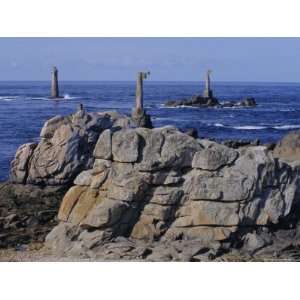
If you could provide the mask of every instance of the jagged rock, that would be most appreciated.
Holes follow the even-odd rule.
[[[129,126],[130,122],[128,118],[122,115],[114,113],[87,113],[83,110],[67,117],[57,116],[46,122],[42,129],[41,134],[42,140],[37,144],[27,144],[20,147],[12,164],[10,177],[12,182],[33,184],[40,185],[69,185],[81,171],[92,167],[94,159],[92,154],[100,134],[104,130],[102,139],[107,139],[104,143],[107,147],[105,153],[99,154],[108,159],[110,156],[109,132],[104,129],[117,128],[121,126]],[[98,144],[95,152],[97,158],[98,149]],[[101,144],[101,138],[99,143]]]
[[[172,241],[179,239],[198,239],[203,244],[208,245],[237,236],[244,226],[265,226],[276,223],[290,214],[292,206],[297,203],[299,182],[298,175],[299,169],[281,161],[277,161],[265,146],[242,147],[235,150],[208,140],[197,140],[179,131],[173,126],[153,129],[140,128],[121,130],[112,133],[112,161],[98,159],[90,171],[93,177],[106,170],[106,175],[99,186],[80,187],[78,191],[73,188],[68,192],[63,201],[61,211],[70,206],[73,210],[67,209],[69,216],[62,218],[82,232],[88,228],[99,232],[98,237],[126,236],[136,240],[142,240],[152,242],[157,240]],[[155,250],[147,259],[157,259]],[[206,256],[201,256],[189,259],[203,260]],[[178,253],[169,259],[180,259]],[[71,242],[75,245],[81,241],[75,239]],[[82,188],[86,189],[80,194]],[[102,238],[97,239],[98,244]]]
[[[234,149],[205,139],[197,139],[170,126],[152,129],[144,128],[130,128],[128,119],[112,114],[89,114],[81,111],[69,117],[54,119],[45,126],[42,139],[37,146],[30,144],[20,148],[12,165],[12,178],[19,179],[23,182],[47,185],[74,183],[63,198],[58,215],[59,224],[47,237],[47,247],[68,254],[109,259],[181,260],[202,261],[219,255],[221,246],[215,249],[213,245],[232,245],[245,244],[242,248],[248,253],[261,253],[261,237],[245,236],[255,228],[279,227],[298,219],[297,208],[299,204],[299,182],[300,164],[296,161],[288,162],[266,147],[254,143]],[[36,226],[54,217],[44,208],[25,219],[14,210],[10,210],[0,221],[1,228],[12,231],[24,226]],[[197,239],[198,250],[188,252],[184,247],[180,250],[179,241],[188,243]],[[33,188],[29,199],[35,196],[40,199],[40,192]],[[10,240],[6,235],[11,231],[5,231],[1,239]],[[19,205],[18,203],[5,201],[5,205]],[[274,247],[267,242],[262,249]],[[280,238],[273,234],[272,239],[277,239],[279,244]],[[127,239],[123,246],[122,237]],[[3,209],[0,204],[0,214]]]
[[[204,97],[200,95],[195,95],[188,99],[174,100],[170,100],[165,103],[165,106],[170,107],[186,106],[201,107],[211,107],[219,105],[219,103],[217,99],[216,98]]]
[[[19,183],[25,183],[28,173],[28,165],[31,155],[32,157],[33,152],[37,145],[36,143],[29,143],[20,146],[17,151],[14,159],[11,164],[11,171],[10,178],[12,182]]]
[[[92,181],[93,176],[92,178],[91,170],[87,170],[83,171],[75,178],[74,183],[76,185],[86,186],[90,186]]]
[[[165,104],[166,107],[178,107],[182,106],[201,107],[216,107],[220,108],[237,107],[254,107],[257,105],[255,99],[252,97],[243,99],[239,101],[226,101],[223,103],[219,103],[219,102],[216,98],[212,97],[205,97],[198,95],[194,95],[196,96],[192,96],[190,99],[172,100],[166,101]]]
[[[234,150],[221,145],[216,143],[211,143],[211,145],[205,149],[199,152],[195,153],[192,164],[192,167],[201,169],[213,171],[218,169],[226,165],[230,165],[238,156],[238,152]]]
[[[127,130],[122,130],[115,133],[112,138],[112,148],[113,160],[115,161],[127,163],[134,162],[136,162],[138,158],[139,152],[138,153],[139,147],[139,137],[137,133],[132,129],[125,129]]]
[[[112,140],[111,133],[110,129],[106,129],[108,130],[104,130],[102,134],[100,136],[95,147],[94,152],[93,154],[95,158],[100,159],[110,160],[112,155]]]
[[[271,236],[267,234],[263,235],[261,234],[259,235],[255,233],[249,233],[245,235],[244,240],[243,250],[248,252],[252,255],[256,252],[267,246],[272,244],[272,240]]]
[[[295,131],[289,133],[280,140],[277,144],[274,150],[274,156],[289,161],[300,160],[300,131]]]
[[[255,107],[257,105],[255,99],[252,97],[248,98],[246,98],[239,101],[227,101],[221,104],[220,106],[225,108],[232,107]]]
[[[152,123],[150,115],[148,115],[144,109],[134,109],[132,112],[131,119],[134,126],[136,127],[153,128]]]

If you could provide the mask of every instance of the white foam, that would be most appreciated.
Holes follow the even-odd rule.
[[[63,98],[67,100],[76,99],[79,97],[75,97],[68,95],[70,94],[64,94],[64,97]]]
[[[275,126],[272,128],[276,129],[281,130],[296,129],[299,129],[300,127],[300,125],[282,125],[280,126]]]
[[[10,102],[8,101],[13,101],[17,99],[17,97],[15,96],[0,96],[0,100]]]
[[[224,127],[226,126],[220,123],[215,123],[214,126],[219,127]]]
[[[232,127],[232,128],[240,130],[258,130],[265,129],[268,127],[262,126],[236,126]]]

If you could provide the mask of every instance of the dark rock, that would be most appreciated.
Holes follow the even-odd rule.
[[[189,128],[185,130],[184,133],[192,137],[197,138],[198,138],[198,133],[197,129],[193,128]]]
[[[134,109],[132,112],[131,119],[134,126],[136,127],[153,128],[151,119],[150,115],[148,115],[144,109]]]
[[[44,241],[45,237],[57,223],[56,218],[57,212],[62,198],[68,187],[45,187],[45,188],[29,185],[14,184],[8,183],[0,184],[0,225],[1,229],[0,248],[16,247],[17,243],[21,245],[36,241]]]
[[[217,99],[213,97],[204,97],[200,95],[195,95],[188,99],[172,100],[166,101],[165,104],[166,107],[178,107],[182,106],[203,107],[217,107],[221,108],[242,107],[254,107],[257,105],[255,99],[251,97],[252,98],[246,98],[239,101],[226,101],[223,103],[219,103],[218,99]]]
[[[217,99],[216,98],[212,98],[204,97],[200,95],[195,95],[188,99],[174,100],[170,100],[165,103],[165,106],[170,107],[188,106],[199,107],[213,107],[219,105],[219,103]]]

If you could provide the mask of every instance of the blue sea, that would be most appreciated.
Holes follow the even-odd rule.
[[[162,105],[166,100],[183,98],[202,93],[204,87],[202,83],[194,82],[156,82],[146,81],[144,85],[144,102],[147,112],[151,114],[154,126],[174,125],[182,129],[194,127],[198,129],[199,136],[213,138],[220,140],[231,139],[242,139],[246,140],[259,139],[263,142],[274,142],[290,131],[300,128],[300,83],[255,83],[215,82],[213,86],[214,94],[220,101],[229,100],[236,100],[246,97],[254,97],[258,104],[256,108],[190,108],[186,107],[174,108],[167,108]],[[116,110],[123,113],[129,114],[133,106],[135,95],[135,82],[60,82],[60,92],[65,98],[59,101],[49,100],[50,82],[0,82],[0,181],[7,179],[10,162],[13,158],[16,150],[21,144],[39,140],[39,134],[44,121],[56,115],[67,115],[76,111],[79,103],[83,103],[87,111],[93,111]]]

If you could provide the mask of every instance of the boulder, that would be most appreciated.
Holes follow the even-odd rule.
[[[139,154],[139,137],[137,133],[133,130],[131,129],[125,129],[127,130],[122,130],[115,133],[114,134],[112,138],[112,148],[113,160],[115,161],[127,163],[134,162],[136,162],[138,158]]]
[[[81,171],[92,168],[94,159],[92,154],[95,150],[95,158],[111,159],[111,153],[110,131],[105,129],[118,129],[122,126],[129,126],[130,122],[128,117],[112,112],[102,113],[87,113],[82,110],[70,116],[65,117],[57,116],[46,122],[41,131],[41,141],[37,144],[28,144],[21,146],[17,152],[11,168],[10,177],[12,182],[33,184],[38,185],[69,185]]]
[[[192,163],[192,167],[200,169],[213,171],[218,169],[226,165],[231,165],[238,156],[238,152],[225,146],[215,143],[211,143],[208,147],[203,150],[196,153],[195,154]]]
[[[293,131],[284,136],[276,145],[274,151],[274,156],[284,160],[289,161],[300,160],[300,131]]]

